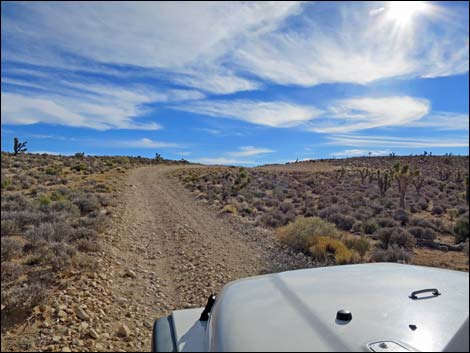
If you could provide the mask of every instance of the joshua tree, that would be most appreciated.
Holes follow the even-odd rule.
[[[379,187],[381,197],[383,197],[391,185],[391,181],[392,177],[390,173],[386,171],[382,174],[379,169],[377,172],[377,183]]]
[[[401,165],[399,162],[394,165],[393,170],[394,177],[397,182],[400,195],[399,207],[402,209],[405,209],[405,200],[406,192],[410,183],[414,178],[414,173],[410,171],[409,165]]]
[[[456,178],[455,179],[456,183],[460,183],[464,181],[463,176],[463,175],[460,169],[458,169],[456,174]]]
[[[421,175],[420,171],[417,169],[415,169],[412,174],[414,178],[413,178],[412,182],[416,190],[417,195],[420,195],[420,191],[422,187],[424,184],[424,179]]]
[[[23,142],[19,142],[18,138],[16,136],[14,139],[14,155],[16,155],[19,153],[21,153],[27,151],[26,145],[27,143],[27,141]]]
[[[335,178],[337,182],[342,182],[343,179],[346,173],[346,169],[344,167],[340,167],[342,168],[336,172],[336,174]]]
[[[361,184],[365,184],[364,183],[366,179],[370,174],[370,170],[367,168],[362,168],[364,169],[360,169],[359,171],[361,179]]]
[[[163,157],[158,153],[156,153],[155,157],[155,161],[158,163],[163,161]]]
[[[444,168],[440,170],[439,171],[439,176],[441,181],[445,181],[449,179],[451,175],[451,170],[448,168]]]

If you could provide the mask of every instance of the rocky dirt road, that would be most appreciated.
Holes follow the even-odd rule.
[[[35,309],[34,323],[25,330],[4,335],[8,343],[2,344],[2,349],[12,350],[85,351],[150,351],[152,325],[154,320],[176,309],[204,306],[210,293],[218,291],[226,283],[239,278],[297,268],[313,266],[302,254],[293,254],[279,246],[271,232],[243,223],[238,218],[223,214],[200,201],[180,184],[176,178],[170,176],[171,172],[182,167],[153,166],[131,170],[125,180],[122,191],[112,210],[112,218],[109,227],[101,239],[103,250],[100,254],[98,271],[72,273],[63,279],[63,289],[56,292],[52,303]]]

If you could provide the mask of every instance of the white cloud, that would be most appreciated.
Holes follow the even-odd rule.
[[[165,142],[157,141],[146,138],[143,138],[138,140],[132,141],[114,141],[113,146],[119,145],[117,146],[119,146],[131,148],[184,148],[184,146],[180,144],[174,143]]]
[[[218,94],[229,94],[241,91],[247,91],[261,88],[261,84],[254,81],[245,79],[237,76],[230,72],[220,73],[213,73],[208,70],[204,70],[201,72],[195,72],[180,77],[176,76],[173,80],[174,82],[182,85],[196,88],[208,92]]]
[[[191,161],[198,163],[204,164],[215,165],[252,165],[256,164],[256,162],[248,160],[242,160],[230,158],[222,157],[215,157],[213,158],[199,158]]]
[[[324,21],[322,7],[327,5],[317,3],[311,6],[317,7],[319,11],[310,11],[311,17],[304,19],[301,25],[262,34],[245,43],[233,55],[237,64],[261,78],[281,84],[295,84],[305,86],[310,86],[322,83],[345,82],[364,84],[380,79],[405,76],[410,77],[429,77],[453,75],[468,72],[469,52],[468,29],[468,19],[460,14],[453,13],[439,17],[439,21],[434,21],[434,16],[444,11],[437,5],[430,5],[432,11],[418,15],[406,26],[400,26],[399,21],[391,21],[386,15],[389,8],[377,9],[375,3],[336,3],[339,11],[329,12],[329,21]]]
[[[432,128],[438,130],[446,130],[469,131],[469,114],[446,112],[432,112],[432,113],[417,121],[410,122],[405,126],[425,128],[424,127]]]
[[[308,86],[332,82],[348,82],[364,84],[380,79],[401,76],[430,77],[451,75],[468,72],[468,18],[454,10],[443,11],[444,6],[429,4],[429,11],[416,15],[408,26],[401,27],[387,16],[389,9],[386,2],[356,3],[338,2],[333,4],[286,2],[152,2],[148,3],[126,2],[111,5],[103,2],[76,3],[52,2],[6,4],[15,7],[15,11],[2,11],[2,60],[19,61],[37,65],[96,71],[123,72],[104,65],[113,64],[160,70],[180,84],[213,93],[224,94],[260,88],[261,84],[253,79],[254,76],[277,83]],[[294,26],[285,25],[287,20],[298,14]],[[324,20],[328,9],[328,21]]]
[[[46,123],[64,125],[76,127],[86,127],[101,130],[105,130],[113,128],[122,129],[149,130],[157,130],[161,128],[160,124],[153,122],[143,123],[134,121],[133,118],[140,116],[145,112],[145,109],[139,106],[139,103],[134,96],[128,100],[105,99],[104,95],[100,101],[88,100],[84,100],[80,98],[69,97],[65,97],[53,94],[49,95],[31,94],[26,95],[17,93],[1,92],[1,106],[2,124],[23,125],[38,123]]]
[[[172,108],[215,117],[230,118],[240,120],[259,125],[274,127],[290,127],[297,126],[320,115],[321,111],[313,107],[298,105],[292,103],[280,102],[262,102],[246,100],[214,100],[210,101],[196,101],[183,105],[175,106]]]
[[[350,149],[346,150],[330,153],[331,156],[338,157],[346,157],[361,156],[365,156],[370,154],[372,156],[380,156],[387,155],[391,153],[391,150],[374,150],[354,149]]]
[[[234,152],[230,152],[229,155],[235,157],[242,157],[253,156],[263,154],[272,153],[276,151],[270,149],[264,148],[259,148],[252,146],[244,146],[239,148],[239,150]]]
[[[2,124],[16,124],[20,125],[38,123],[40,122],[78,127],[87,127],[101,130],[116,129],[156,130],[162,128],[157,122],[137,122],[135,119],[150,111],[145,105],[151,103],[166,102],[180,102],[205,98],[204,94],[196,90],[176,89],[163,89],[157,90],[145,85],[128,84],[124,86],[115,83],[87,82],[79,82],[65,79],[53,74],[46,77],[35,83],[31,83],[26,80],[2,78]],[[3,84],[12,84],[35,89],[26,91],[22,89],[14,93],[5,90]]]
[[[349,132],[373,128],[389,126],[397,126],[406,125],[417,121],[430,112],[430,104],[428,100],[405,96],[394,96],[390,97],[373,98],[367,97],[346,99],[337,101],[329,106],[328,111],[322,118],[311,123],[309,129],[316,132],[329,133]]]
[[[419,148],[442,147],[469,147],[469,141],[468,136],[465,137],[461,136],[447,137],[441,136],[438,138],[408,138],[397,136],[381,136],[359,135],[334,135],[332,136],[328,136],[329,144],[356,147],[368,147],[370,146],[386,148]]]

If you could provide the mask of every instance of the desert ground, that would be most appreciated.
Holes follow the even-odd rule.
[[[2,153],[2,351],[149,351],[153,320],[178,309],[204,306],[210,293],[217,293],[225,283],[244,277],[301,268],[374,261],[394,261],[468,271],[468,166],[468,157],[440,156],[380,157],[304,162],[248,168],[198,165],[141,158],[32,155],[28,154],[15,155]],[[400,207],[399,176],[406,179],[412,170],[404,199],[405,207]],[[397,162],[410,167],[410,172],[400,169],[394,175],[392,171]],[[298,232],[309,230],[308,238],[299,238]],[[389,172],[388,188],[384,176]]]

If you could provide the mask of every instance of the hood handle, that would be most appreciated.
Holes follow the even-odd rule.
[[[427,293],[433,293],[431,294],[437,297],[437,296],[441,295],[441,294],[438,289],[434,288],[429,288],[431,289],[425,289],[421,290],[413,291],[409,297],[409,298],[414,299],[418,299],[418,294]]]

